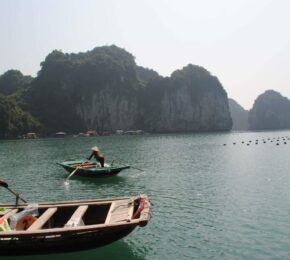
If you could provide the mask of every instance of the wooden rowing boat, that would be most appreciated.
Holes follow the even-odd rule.
[[[130,166],[128,165],[123,165],[116,163],[107,164],[107,163],[102,167],[97,163],[90,162],[88,161],[83,161],[79,160],[77,161],[67,161],[59,163],[58,164],[60,165],[70,173],[76,170],[75,175],[90,177],[104,177],[113,176],[117,174],[122,170],[130,168]]]
[[[137,226],[145,226],[149,220],[150,208],[150,203],[146,195],[141,195],[137,196],[105,199],[52,202],[46,202],[37,204],[39,215],[28,225],[24,226],[20,224],[20,230],[8,230],[0,232],[0,255],[44,254],[73,251],[96,248],[113,242],[126,236]],[[28,204],[22,204],[17,206],[5,204],[0,206],[6,210],[0,212],[1,220],[7,220],[8,224],[11,223],[12,216],[24,211]],[[18,222],[24,221],[21,217]]]

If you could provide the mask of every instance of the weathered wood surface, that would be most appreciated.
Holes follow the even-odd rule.
[[[47,210],[32,224],[28,230],[0,232],[0,238],[9,238],[13,237],[17,238],[26,237],[35,237],[56,236],[76,233],[80,234],[85,232],[97,232],[101,230],[112,230],[122,228],[134,227],[138,225],[143,226],[149,221],[150,215],[150,203],[146,195],[141,195],[137,196],[114,198],[109,200],[105,199],[69,201],[56,202],[50,203],[50,202],[39,204],[39,208],[46,208]],[[66,226],[65,223],[63,227],[54,227],[50,228],[45,225],[49,219],[53,219],[53,214],[56,212],[57,208],[66,207],[77,206],[77,208],[71,216],[67,223],[68,223],[76,217],[81,220],[86,213],[90,205],[106,205],[111,204],[106,219],[104,223],[86,225],[72,226]],[[134,201],[141,197],[146,201],[144,209],[141,213],[140,218],[135,219],[131,219],[134,207]],[[8,209],[12,209],[11,213],[6,212],[12,215],[18,211],[22,210],[26,207],[23,205]]]
[[[81,204],[106,204],[110,203],[114,201],[122,200],[135,199],[139,197],[140,196],[134,196],[132,197],[117,197],[111,198],[95,199],[81,200],[61,201],[40,202],[38,204],[39,207],[60,206],[83,205]],[[0,207],[15,208],[15,205],[13,204],[1,204]],[[22,208],[28,205],[28,203],[18,204],[18,208]]]
[[[52,216],[57,210],[56,206],[55,208],[48,208],[34,223],[26,230],[31,231],[41,229],[44,225]]]
[[[119,222],[124,221],[130,220],[130,214],[134,213],[133,212],[133,200],[122,200],[124,201],[119,201],[114,203],[114,205],[109,212],[110,216],[109,220],[105,223],[111,224]]]
[[[82,205],[77,208],[69,220],[65,225],[65,227],[72,227],[76,226],[83,225],[83,223],[82,218],[88,208],[88,205]]]
[[[4,219],[8,219],[9,218],[18,212],[18,209],[11,209],[13,210],[9,209],[6,214],[5,214],[1,217]]]

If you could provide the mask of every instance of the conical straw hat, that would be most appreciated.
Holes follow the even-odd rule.
[[[95,146],[90,149],[93,151],[100,151],[98,147],[96,146]]]

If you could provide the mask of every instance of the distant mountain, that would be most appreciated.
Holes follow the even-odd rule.
[[[98,47],[88,52],[73,54],[66,54],[56,50],[50,53],[41,64],[41,69],[32,84],[30,89],[25,96],[25,102],[29,105],[28,110],[39,119],[44,125],[48,134],[63,131],[70,133],[80,132],[91,129],[95,130],[100,133],[105,132],[110,132],[120,129],[126,130],[135,129],[135,124],[138,113],[137,92],[142,86],[137,76],[136,67],[133,55],[114,45],[110,46]]]
[[[151,80],[148,84],[145,92],[140,103],[144,114],[138,118],[143,122],[143,128],[151,132],[182,132],[205,131],[222,131],[231,129],[232,125],[228,104],[227,94],[218,79],[210,74],[207,70],[199,66],[190,64],[180,70],[176,70],[170,77],[165,78],[161,77]]]
[[[31,78],[23,84],[24,76],[16,71],[3,74],[0,78],[0,86],[2,81],[7,82],[3,86],[10,86],[2,92],[9,95],[14,103],[23,110],[28,112],[44,126],[45,134],[51,134],[61,131],[72,133],[82,132],[88,130],[95,130],[99,133],[108,132],[113,132],[117,130],[129,130],[140,129],[150,132],[183,132],[206,131],[226,131],[231,129],[232,123],[229,110],[227,94],[218,79],[205,69],[199,66],[190,64],[180,70],[176,70],[170,77],[162,77],[157,72],[136,65],[134,56],[125,50],[114,45],[93,48],[95,49],[82,53],[73,53],[69,54],[56,50],[52,51],[41,64],[41,69],[35,78]],[[9,78],[13,78],[16,84],[7,84]]]
[[[253,108],[249,111],[249,130],[265,130],[286,129],[290,129],[290,102],[288,98],[284,97],[279,93],[273,90],[268,90],[256,98]]]
[[[232,130],[248,130],[248,113],[250,113],[246,110],[239,104],[234,100],[230,98],[229,99],[229,107],[231,115],[233,121],[233,125]]]
[[[27,88],[30,84],[33,78],[30,76],[24,76],[20,71],[16,70],[9,70],[0,76],[0,92],[4,94],[5,95],[9,95],[15,92],[24,88]]]
[[[168,78],[163,78],[156,72],[136,65],[133,55],[124,50],[113,45],[113,46],[98,47],[85,53],[71,54],[65,54],[59,51],[54,51],[47,56],[45,61],[41,63],[42,67],[25,96],[25,103],[29,104],[29,111],[41,121],[49,133],[60,131],[73,132],[83,131],[87,129],[93,129],[99,132],[113,132],[119,129],[127,130],[134,129],[141,129],[152,132],[212,131],[229,130],[232,124],[228,108],[227,95],[217,78],[201,67],[190,64],[181,70],[177,70]]]
[[[20,71],[16,70],[9,70],[0,76],[0,138],[14,138],[20,135],[26,134],[28,132],[33,132],[35,131],[40,132],[42,128],[41,123],[36,119],[28,112],[26,112],[21,108],[20,104],[23,104],[23,93],[29,88],[31,83],[33,79],[31,76],[24,76]]]

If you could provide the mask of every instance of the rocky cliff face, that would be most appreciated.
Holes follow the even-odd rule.
[[[104,89],[97,93],[92,93],[92,95],[82,98],[80,102],[75,107],[77,115],[80,117],[88,129],[96,129],[99,133],[108,131],[111,132],[121,129],[124,130],[135,129],[135,123],[137,116],[138,112],[137,107],[138,107],[136,98],[133,96],[118,96],[114,95],[110,89]]]
[[[163,78],[154,71],[136,66],[133,55],[115,46],[104,46],[85,53],[73,54],[65,54],[59,51],[54,51],[47,56],[38,75],[33,81],[30,88],[26,93],[25,98],[29,111],[43,123],[48,133],[53,133],[59,131],[65,131],[69,133],[88,130],[95,130],[99,132],[113,132],[119,129],[126,130],[142,129],[152,132],[217,131],[231,129],[232,124],[229,112],[227,94],[218,80],[207,71],[199,66],[189,65],[181,70],[177,70],[168,78]]]
[[[161,100],[161,105],[160,120],[155,125],[151,125],[151,131],[165,132],[167,131],[171,132],[180,131],[200,131],[221,130],[225,130],[230,128],[229,110],[227,104],[227,99],[225,95],[220,95],[216,89],[212,89],[201,94],[197,97],[193,97],[190,93],[190,86],[186,85],[181,85],[177,89],[165,92]]]
[[[144,106],[146,117],[144,117],[145,124],[145,128],[152,132],[170,132],[213,131],[227,130],[231,129],[232,123],[229,111],[227,95],[217,78],[210,75],[208,71],[198,66],[188,65],[187,67],[173,73],[170,78],[154,80],[147,89],[147,97],[145,98],[147,106]]]
[[[134,128],[135,119],[137,111],[137,102],[136,93],[141,86],[137,77],[135,60],[133,56],[124,50],[114,46],[98,47],[89,52],[76,54],[64,54],[58,51],[54,51],[48,55],[42,64],[42,68],[37,77],[34,81],[30,90],[27,94],[27,103],[31,104],[31,110],[44,124],[49,132],[65,131],[69,133],[83,131],[91,129],[99,132],[114,131],[118,129],[130,129]]]
[[[233,99],[229,99],[229,105],[231,116],[233,121],[233,125],[232,130],[248,130],[248,113],[250,113],[246,110],[234,100]]]
[[[279,93],[272,90],[268,90],[262,94],[256,99],[253,107],[249,113],[249,130],[264,130],[285,129],[290,129],[290,102],[288,98],[284,97]]]

